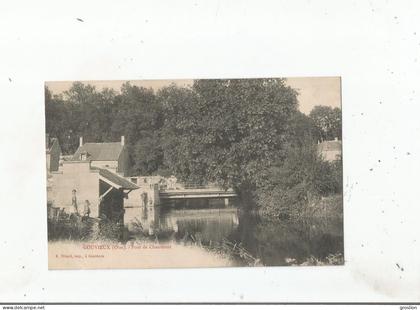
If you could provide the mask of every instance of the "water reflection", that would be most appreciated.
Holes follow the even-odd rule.
[[[165,230],[174,230],[176,239],[185,238],[186,235],[200,241],[201,243],[208,244],[212,242],[219,242],[228,237],[233,231],[237,230],[239,225],[238,210],[230,208],[228,209],[215,209],[185,210],[176,210],[165,213],[161,216],[160,223],[160,229]]]
[[[238,229],[232,232],[228,239],[242,242],[243,246],[262,261],[263,265],[270,266],[283,265],[287,265],[291,262],[299,264],[304,262],[312,256],[320,260],[324,259],[330,254],[343,253],[343,240],[342,221],[338,219],[325,219],[321,220],[314,219],[306,222],[276,221],[261,220],[253,216],[245,215],[240,218]]]
[[[310,221],[293,222],[289,221],[270,221],[240,212],[238,208],[225,208],[222,201],[219,205],[213,204],[204,209],[201,204],[199,209],[194,209],[190,204],[188,209],[178,206],[174,209],[164,208],[160,211],[157,221],[158,227],[156,231],[172,233],[166,235],[179,242],[209,246],[222,243],[225,239],[232,244],[238,244],[265,266],[275,266],[295,264],[303,264],[310,256],[323,261],[330,254],[343,253],[343,225],[341,219],[314,219]]]

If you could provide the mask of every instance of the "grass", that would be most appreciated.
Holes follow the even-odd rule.
[[[48,241],[63,240],[81,241],[96,240],[120,241],[128,239],[128,234],[125,228],[121,224],[106,220],[100,220],[92,218],[88,218],[84,219],[78,215],[61,213],[56,218],[48,218]]]
[[[337,253],[333,254],[329,254],[326,258],[322,259],[319,259],[313,256],[308,257],[303,263],[297,264],[296,265],[295,260],[291,259],[289,261],[290,265],[295,266],[317,266],[338,265],[344,265],[344,257],[342,253]]]

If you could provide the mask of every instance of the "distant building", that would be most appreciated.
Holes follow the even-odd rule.
[[[317,146],[318,153],[319,153],[322,158],[326,161],[332,162],[338,160],[340,160],[342,155],[342,142],[336,138],[335,140],[319,142]]]
[[[83,143],[83,137],[80,137],[79,147],[73,156],[72,161],[89,161],[92,167],[96,167],[106,169],[119,174],[123,176],[127,176],[129,167],[129,157],[127,149],[125,145],[125,140],[123,135],[120,142],[102,143]]]
[[[57,138],[50,138],[48,133],[46,136],[46,160],[47,172],[56,171],[58,171],[59,167],[60,158],[61,152],[61,148],[59,144],[59,142]]]

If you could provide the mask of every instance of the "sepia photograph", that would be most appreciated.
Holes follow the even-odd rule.
[[[419,86],[420,58],[420,2],[415,0],[391,1],[276,1],[221,1],[171,0],[83,1],[0,1],[1,40],[0,77],[2,116],[0,123],[1,168],[0,267],[0,308],[19,309],[93,308],[97,309],[150,308],[262,308],[266,307],[334,309],[360,306],[416,310],[420,301],[420,212],[417,186],[420,167],[420,90]]]
[[[341,111],[341,81],[339,77],[305,77],[301,78],[225,79],[46,82],[45,87],[48,241],[50,269],[211,267],[344,265],[343,235]]]

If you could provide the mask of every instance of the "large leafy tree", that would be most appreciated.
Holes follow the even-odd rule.
[[[46,86],[45,88],[45,104],[46,126],[46,133],[50,134],[51,137],[56,137],[59,139],[62,151],[65,154],[69,153],[72,149],[71,137],[72,135],[72,128],[69,121],[70,117],[70,112],[62,98],[58,96],[54,96]]]
[[[288,122],[287,136],[288,144],[292,147],[304,147],[308,145],[312,145],[317,142],[318,134],[318,130],[314,122],[311,118],[299,111],[297,111],[291,115]]]
[[[174,85],[171,85],[158,91],[157,95],[157,99],[161,104],[163,109],[164,123],[161,133],[161,144],[163,149],[164,161],[164,166],[168,168],[171,173],[182,179],[197,182],[201,182],[205,177],[205,172],[200,167],[198,160],[202,153],[203,149],[201,143],[203,141],[198,141],[201,135],[198,131],[199,124],[198,95],[189,88],[181,88]]]
[[[287,143],[288,121],[291,115],[297,111],[296,92],[285,84],[282,79],[232,79],[228,80],[199,80],[194,82],[192,89],[184,89],[170,88],[165,90],[166,109],[170,111],[171,119],[166,119],[164,127],[166,137],[172,136],[165,146],[165,158],[176,174],[193,181],[214,181],[226,187],[233,187],[243,193],[250,193],[264,177],[267,169],[273,162],[284,157],[284,150]]]
[[[113,108],[111,125],[110,130],[111,139],[118,139],[123,134],[126,138],[127,143],[130,152],[132,165],[131,174],[136,175],[149,175],[155,173],[162,163],[163,159],[163,152],[160,145],[159,132],[162,125],[162,111],[160,102],[156,100],[156,97],[153,90],[125,83],[121,88],[121,94]]]

